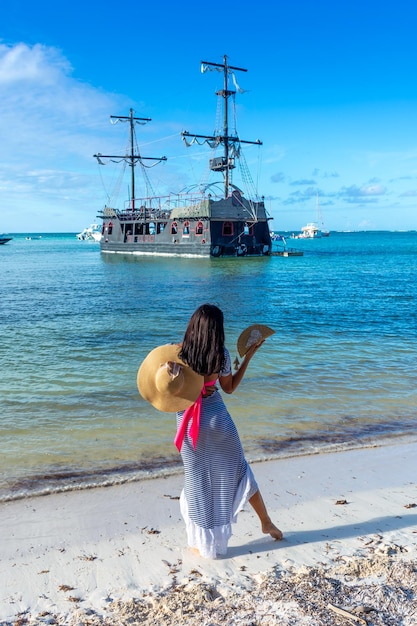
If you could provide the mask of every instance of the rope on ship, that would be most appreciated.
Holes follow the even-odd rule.
[[[106,184],[103,176],[103,172],[100,166],[108,164],[110,162],[116,162],[112,160],[106,163],[97,158],[98,169],[100,178],[107,200],[107,205],[117,205],[119,196],[127,165],[126,162],[123,162],[123,167],[113,171],[112,181],[109,186],[112,190],[110,194],[107,189]],[[116,177],[117,173],[117,178],[116,182],[113,182]]]

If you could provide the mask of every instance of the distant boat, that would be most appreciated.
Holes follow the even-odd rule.
[[[130,146],[125,155],[94,155],[100,164],[110,161],[121,163],[130,168],[132,197],[122,209],[106,206],[98,215],[103,221],[100,247],[102,252],[138,255],[179,256],[188,257],[233,257],[270,256],[272,247],[269,226],[271,217],[267,215],[264,200],[251,191],[254,187],[242,153],[243,144],[263,145],[260,141],[246,141],[241,139],[233,128],[229,128],[229,101],[234,104],[234,96],[239,89],[235,77],[237,71],[248,71],[241,68],[230,66],[225,55],[222,63],[201,62],[202,72],[213,70],[223,73],[223,88],[216,93],[222,102],[223,114],[223,126],[210,136],[193,134],[183,130],[181,135],[188,148],[192,143],[207,144],[213,151],[217,148],[222,149],[222,156],[212,156],[208,162],[212,173],[222,176],[222,180],[200,186],[194,185],[194,191],[173,194],[163,197],[151,194],[144,198],[135,198],[135,168],[139,168],[144,177],[147,189],[152,189],[145,169],[167,159],[141,156],[136,144],[135,126],[152,120],[135,117],[132,108],[129,116],[110,116],[116,122],[128,122],[130,134]],[[242,178],[248,185],[248,196],[232,182],[232,173],[238,163],[241,167]],[[237,90],[231,88],[230,79]],[[234,114],[230,116],[231,123],[235,118]]]
[[[319,202],[319,195],[317,191],[316,203],[317,217],[317,218],[319,222],[321,225],[321,236],[323,237],[327,237],[330,235],[330,231],[325,228],[321,210]]]
[[[311,222],[301,228],[301,233],[297,235],[293,235],[292,238],[301,239],[311,239],[323,237],[328,237],[330,234],[330,232],[324,228],[324,224],[321,212],[319,201],[319,195],[317,192],[316,201],[317,222]]]
[[[11,240],[12,240],[12,237],[5,237],[4,235],[0,235],[0,245],[5,244]]]
[[[317,223],[312,222],[307,224],[307,225],[302,227],[301,231],[303,231],[295,238],[304,239],[320,238],[322,235],[321,231]]]
[[[102,230],[98,224],[94,223],[88,227],[78,234],[76,236],[78,240],[91,241],[99,242],[101,238]]]

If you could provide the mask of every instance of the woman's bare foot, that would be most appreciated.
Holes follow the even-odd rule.
[[[283,539],[283,535],[282,531],[277,528],[271,521],[268,522],[262,525],[262,532],[265,534],[270,534],[275,540],[279,540],[279,541]]]
[[[273,524],[265,506],[264,502],[259,490],[248,500],[258,516],[261,522],[262,532],[265,534],[269,534],[276,540],[283,540],[283,533]]]

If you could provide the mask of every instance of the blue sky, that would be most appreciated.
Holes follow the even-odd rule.
[[[118,153],[126,147],[126,125],[111,126],[109,115],[128,115],[131,106],[137,116],[153,118],[151,123],[137,130],[143,155],[168,157],[168,161],[149,171],[154,188],[161,193],[176,192],[202,179],[209,156],[201,147],[186,148],[179,135],[182,130],[204,134],[213,132],[216,118],[216,89],[221,88],[221,75],[200,72],[200,60],[220,62],[226,53],[230,64],[249,70],[236,76],[245,93],[237,96],[238,132],[243,139],[263,141],[262,149],[250,148],[245,155],[260,195],[264,194],[274,230],[299,230],[307,222],[315,220],[317,192],[326,227],[332,230],[417,229],[417,4],[412,0],[376,2],[372,0],[283,0],[233,1],[219,4],[160,0],[155,2],[107,3],[95,0],[53,2],[44,0],[2,0],[0,30],[0,232],[79,232],[91,222],[107,200],[114,174],[109,168],[97,166],[93,153]]]

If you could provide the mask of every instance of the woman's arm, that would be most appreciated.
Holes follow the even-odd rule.
[[[219,382],[223,391],[226,393],[230,394],[234,392],[240,383],[245,373],[250,361],[258,349],[264,342],[264,339],[260,343],[252,345],[249,349],[244,358],[238,370],[233,374],[231,373],[226,376],[219,377]]]

